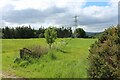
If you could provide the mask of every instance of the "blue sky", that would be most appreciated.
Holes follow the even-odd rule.
[[[109,6],[111,5],[107,3],[109,2],[86,2],[86,5],[85,3],[84,7],[93,6]]]
[[[2,2],[0,4],[0,14],[1,18],[0,20],[2,24],[0,26],[2,27],[7,26],[11,26],[15,27],[19,25],[30,25],[34,28],[38,29],[41,25],[45,27],[48,27],[52,25],[58,27],[64,26],[67,27],[74,27],[74,21],[73,17],[76,15],[78,15],[79,16],[78,21],[78,25],[86,31],[91,32],[99,32],[103,31],[107,28],[112,25],[117,25],[118,15],[118,2],[119,0],[81,0],[33,0],[2,0]]]

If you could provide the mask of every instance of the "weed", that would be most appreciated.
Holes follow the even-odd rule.
[[[25,67],[30,63],[27,61],[23,61],[21,62],[20,62],[19,66],[24,67]]]

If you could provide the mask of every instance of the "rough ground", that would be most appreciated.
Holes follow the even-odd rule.
[[[18,78],[14,75],[13,75],[0,71],[0,77],[5,78]]]
[[[2,80],[10,80],[8,79],[13,80],[27,80],[25,78],[19,77],[14,76],[16,75],[6,73],[1,71],[0,70],[0,80],[1,80],[1,78],[5,78]]]

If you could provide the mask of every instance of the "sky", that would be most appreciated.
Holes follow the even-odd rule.
[[[74,22],[74,16],[77,15],[78,17],[78,28],[83,28],[85,31],[90,32],[99,32],[103,31],[107,28],[113,25],[117,25],[118,23],[118,1],[120,0],[2,0],[0,4],[0,26],[2,27],[9,26],[13,27],[25,25],[30,25],[34,28],[37,29],[42,26],[47,27],[51,26],[62,27],[60,26],[69,27],[74,27],[75,23]]]

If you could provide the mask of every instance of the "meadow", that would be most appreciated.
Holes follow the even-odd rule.
[[[27,47],[36,45],[40,45],[44,47],[48,46],[44,38],[39,38],[35,39],[2,39],[2,71],[8,74],[18,76],[16,77],[33,78],[87,78],[87,69],[89,66],[87,58],[89,54],[89,51],[90,45],[94,43],[97,39],[92,39],[74,38],[59,38],[55,41],[57,42],[61,42],[59,41],[64,40],[68,43],[64,46],[65,45],[61,45],[61,49],[66,52],[64,52],[58,51],[53,49],[46,54],[42,56],[36,61],[35,60],[33,64],[29,64],[28,66],[24,67],[19,66],[14,63],[14,59],[17,57],[19,57],[19,50],[23,48],[23,47]]]

